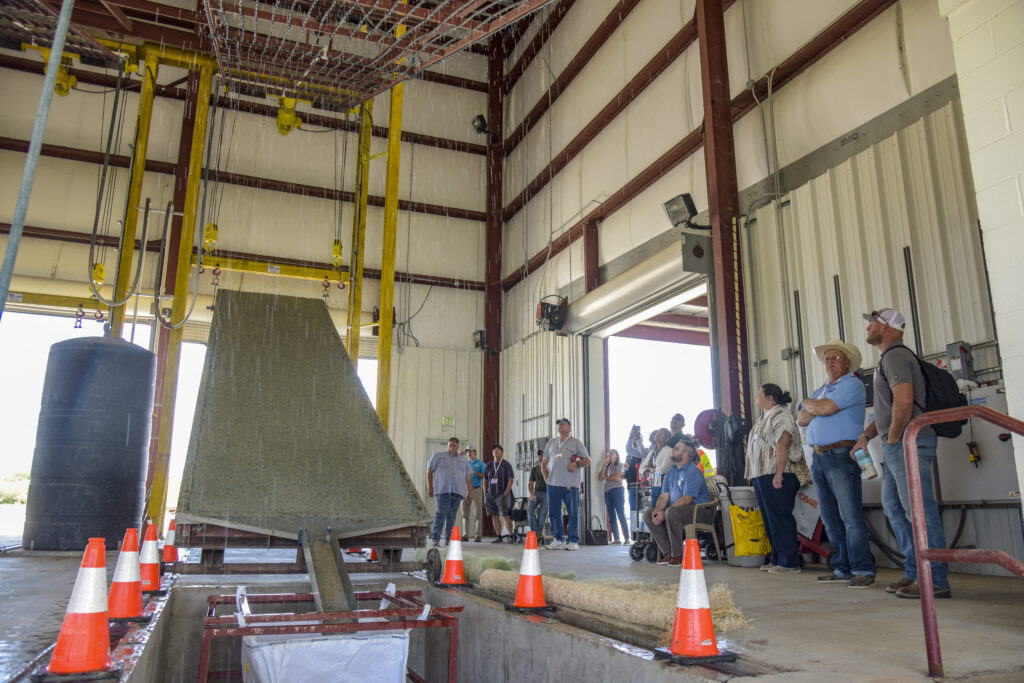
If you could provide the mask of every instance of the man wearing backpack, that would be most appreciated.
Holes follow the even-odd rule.
[[[885,462],[883,467],[882,500],[884,510],[892,525],[904,557],[904,578],[889,585],[885,589],[901,598],[920,599],[912,525],[910,521],[908,485],[903,446],[903,437],[906,426],[915,417],[925,411],[927,387],[917,356],[902,341],[905,325],[905,317],[896,309],[886,308],[863,316],[868,322],[867,341],[882,353],[873,378],[874,404],[874,421],[870,423],[853,448],[853,452],[867,447],[867,442],[876,435],[882,435]],[[932,427],[924,427],[917,435],[918,457],[929,548],[947,548],[946,541],[939,510],[932,491],[932,464],[936,456],[937,436]],[[951,598],[947,563],[931,562],[935,598]]]

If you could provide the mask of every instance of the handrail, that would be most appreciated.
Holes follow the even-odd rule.
[[[920,471],[917,454],[917,435],[922,428],[928,425],[974,418],[979,418],[1024,436],[1024,422],[984,406],[973,405],[935,411],[922,414],[912,420],[908,425],[903,438],[912,526],[929,671],[929,676],[938,677],[944,676],[935,610],[933,586],[930,561],[974,563],[993,563],[1003,567],[1024,580],[1024,563],[999,550],[961,549],[931,549],[928,545]]]

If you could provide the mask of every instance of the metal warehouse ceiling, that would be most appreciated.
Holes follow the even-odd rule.
[[[52,5],[42,0],[0,0],[0,46],[19,50],[23,44],[47,48],[51,46],[58,19],[59,3]],[[96,42],[82,27],[71,24],[67,35],[64,52],[76,55],[85,62],[116,64],[117,56]]]
[[[209,35],[223,78],[243,91],[254,89],[273,95],[309,100],[327,108],[348,108],[374,96],[446,58],[478,42],[549,3],[551,0],[488,1],[484,0],[396,3],[383,0],[279,0],[248,2],[241,0],[203,0]]]
[[[398,2],[383,0],[199,0],[195,11],[144,0],[76,0],[66,51],[88,62],[110,62],[115,56],[92,39],[95,35],[128,42],[146,41],[214,54],[225,85],[238,93],[296,98],[326,109],[343,110],[363,102],[451,56],[482,41],[555,0],[457,0]],[[44,47],[51,45],[60,0],[0,0],[0,45],[18,50],[22,43]]]

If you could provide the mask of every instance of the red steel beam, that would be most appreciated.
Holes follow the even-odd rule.
[[[727,414],[742,416],[750,422],[750,408],[746,400],[744,369],[747,355],[745,315],[737,229],[734,222],[739,213],[738,188],[728,70],[723,0],[698,0],[696,7],[696,22],[698,26],[704,114],[705,148],[705,162],[714,265],[714,322],[719,349],[713,356],[718,368],[719,408]]]
[[[516,23],[504,31],[500,37],[504,54],[511,54],[537,18],[539,17],[539,13],[534,13],[522,21]]]
[[[301,184],[222,171],[211,173],[211,179],[228,184],[331,200],[353,202],[353,192]],[[399,209],[406,211],[484,222],[486,217],[485,212],[405,200],[399,200]],[[42,149],[43,156],[88,163],[101,164],[103,160],[103,153],[61,146],[43,144]],[[29,142],[0,136],[0,150],[27,152]],[[147,160],[146,171],[174,175],[175,165],[170,162]],[[131,158],[127,156],[111,155],[109,161],[111,165],[127,169]],[[370,205],[383,207],[384,197],[371,195],[367,200]]]
[[[645,322],[652,323],[656,322],[679,326],[690,327],[707,328],[709,324],[709,318],[701,316],[669,313],[665,313],[654,316]]]
[[[578,52],[558,76],[544,95],[539,99],[512,133],[504,141],[505,156],[509,155],[522,140],[530,129],[539,122],[555,100],[559,97],[632,10],[639,4],[639,0],[620,0]]]
[[[710,346],[710,338],[709,333],[691,330],[683,330],[651,326],[640,324],[619,332],[612,336],[647,340],[652,341],[705,346]]]
[[[585,291],[590,292],[597,288],[600,284],[598,238],[598,223],[595,219],[585,224],[584,231],[584,269]]]
[[[100,0],[101,3],[108,11],[120,24],[126,31],[131,32],[133,28],[133,23],[118,6],[111,3],[110,0]]]
[[[488,349],[484,351],[483,368],[483,422],[482,437],[484,454],[490,454],[489,445],[499,443],[500,407],[500,364],[502,304],[502,249],[503,226],[501,215],[502,183],[502,152],[501,137],[503,120],[502,79],[504,56],[501,41],[493,40],[490,45],[491,52],[488,59],[488,73],[490,86],[487,115],[490,129],[498,134],[498,141],[490,144],[487,158],[485,258],[485,308],[484,327]]]
[[[623,87],[573,139],[510,203],[503,211],[503,218],[507,223],[534,196],[545,186],[567,165],[637,97],[696,40],[696,25],[691,21],[685,26]]]
[[[621,208],[636,196],[701,147],[702,141],[701,129],[697,129],[676,144],[638,175],[617,191],[603,203],[553,240],[550,248],[542,250],[529,259],[526,265],[520,267],[504,279],[503,288],[507,291],[517,284],[530,273],[538,269],[552,256],[558,254],[583,235],[586,223],[593,220],[600,221]]]
[[[603,218],[617,210],[703,146],[703,132],[700,126],[690,133],[621,188],[608,200],[554,240],[550,249],[545,248],[530,258],[526,266],[522,266],[503,280],[503,287],[506,291],[512,288],[551,257],[561,252],[582,235],[584,222],[593,218]],[[864,16],[867,9],[874,17],[897,0],[863,0],[859,4],[835,21],[823,33],[840,36],[840,42],[850,35],[853,28],[865,26]],[[775,74],[792,69],[797,73],[804,71],[834,48],[836,44],[825,44],[817,40],[811,40],[817,49],[811,53],[803,48],[780,64]],[[741,92],[732,102],[734,122],[750,110],[741,109],[746,95]],[[777,78],[772,89],[776,92],[783,84]]]
[[[484,282],[415,273],[396,272],[396,282],[415,284],[429,286],[433,285],[456,289],[484,292]],[[263,255],[254,253],[223,250],[218,249],[215,256],[227,259],[242,259],[262,263],[331,269],[335,268],[332,264],[307,260]],[[75,244],[88,245],[91,241],[88,233],[25,225],[24,237]],[[96,240],[98,245],[117,248],[119,244],[118,238],[99,235]],[[380,279],[380,269],[364,268],[364,276],[373,279]],[[156,253],[159,249],[159,240],[151,240],[145,244],[145,251]],[[9,234],[12,224],[0,222],[0,234]],[[135,249],[143,248],[142,244],[136,239]],[[348,267],[342,267],[342,272],[348,272]]]
[[[528,66],[536,56],[573,5],[576,0],[561,0],[552,10],[511,69],[504,75],[502,89],[507,94],[522,76]]]

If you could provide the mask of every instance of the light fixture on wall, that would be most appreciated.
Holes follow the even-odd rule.
[[[668,217],[674,227],[683,226],[693,229],[709,230],[710,226],[697,225],[692,222],[697,213],[692,197],[689,193],[683,193],[665,202],[663,206]]]
[[[498,354],[497,350],[492,348],[487,345],[486,332],[485,330],[478,330],[473,332],[474,349],[485,350],[489,352],[492,356]]]
[[[489,130],[487,121],[484,115],[478,114],[472,119],[472,124],[477,133],[484,134],[488,134],[492,143],[498,142],[498,136],[496,132]]]

